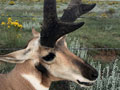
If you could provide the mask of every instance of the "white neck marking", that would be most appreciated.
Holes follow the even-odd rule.
[[[22,77],[28,81],[29,81],[29,82],[35,89],[36,90],[49,90],[49,88],[47,88],[40,84],[42,82],[36,78],[36,77],[32,75],[22,74]]]

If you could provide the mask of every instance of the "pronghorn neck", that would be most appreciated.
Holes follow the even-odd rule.
[[[28,74],[30,75],[26,74],[22,74],[22,77],[26,80],[33,86],[35,90],[49,90],[49,87],[45,87],[42,83],[41,85],[41,80],[39,80],[36,76],[32,75]]]
[[[15,82],[14,81],[19,85],[19,84],[25,88],[26,86],[26,89],[24,90],[49,90],[49,88],[53,79],[52,76],[49,76],[44,74],[39,71],[32,65],[31,64],[30,60],[26,61],[25,63],[21,64],[17,64],[13,70],[9,73],[7,74],[9,81]],[[14,80],[18,80],[17,82]],[[13,84],[15,84],[14,82]],[[33,89],[30,89],[31,88]]]

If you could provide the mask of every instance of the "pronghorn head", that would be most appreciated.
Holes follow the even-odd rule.
[[[79,28],[84,24],[83,22],[77,23],[73,23],[73,21],[75,21],[78,16],[71,20],[66,18],[71,9],[66,10],[64,13],[64,14],[60,20],[57,18],[56,7],[56,0],[44,0],[44,20],[41,33],[38,32],[33,29],[32,31],[33,35],[33,39],[29,42],[27,47],[24,49],[5,55],[0,56],[0,60],[3,61],[13,63],[23,63],[29,60],[32,61],[32,66],[34,66],[37,70],[48,78],[52,76],[52,81],[61,80],[68,80],[73,81],[81,85],[82,86],[91,86],[95,81],[98,76],[98,72],[95,69],[80,58],[75,55],[68,50],[67,45],[65,39],[65,35]],[[93,6],[92,8],[96,5],[91,5]]]

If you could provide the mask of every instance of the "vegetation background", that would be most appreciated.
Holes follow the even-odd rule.
[[[114,1],[106,0],[83,0],[84,3],[92,4],[93,3],[97,3],[97,5],[93,10],[86,14],[80,17],[77,21],[83,21],[86,23],[83,27],[67,36],[67,41],[69,49],[74,53],[82,58],[88,62],[93,66],[99,71],[99,77],[97,81],[93,87],[85,89],[80,87],[76,84],[72,82],[59,82],[52,84],[51,89],[49,90],[103,90],[120,90],[120,37],[120,4],[119,0],[118,1],[112,0]],[[28,41],[32,38],[31,29],[33,26],[36,30],[40,31],[41,24],[43,19],[43,0],[0,0],[0,54],[4,54],[12,51],[15,49],[9,50],[6,48],[24,48],[27,44]],[[57,0],[57,10],[59,17],[61,16],[68,3],[71,0]],[[0,73],[4,73],[8,72],[13,69],[15,65],[1,62],[0,65]],[[98,49],[100,48],[105,48],[103,49]],[[66,88],[65,86],[66,83]]]

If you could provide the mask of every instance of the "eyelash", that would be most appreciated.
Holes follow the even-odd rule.
[[[54,53],[50,53],[46,56],[42,57],[42,59],[44,59],[46,61],[51,61],[55,58],[55,54]]]

